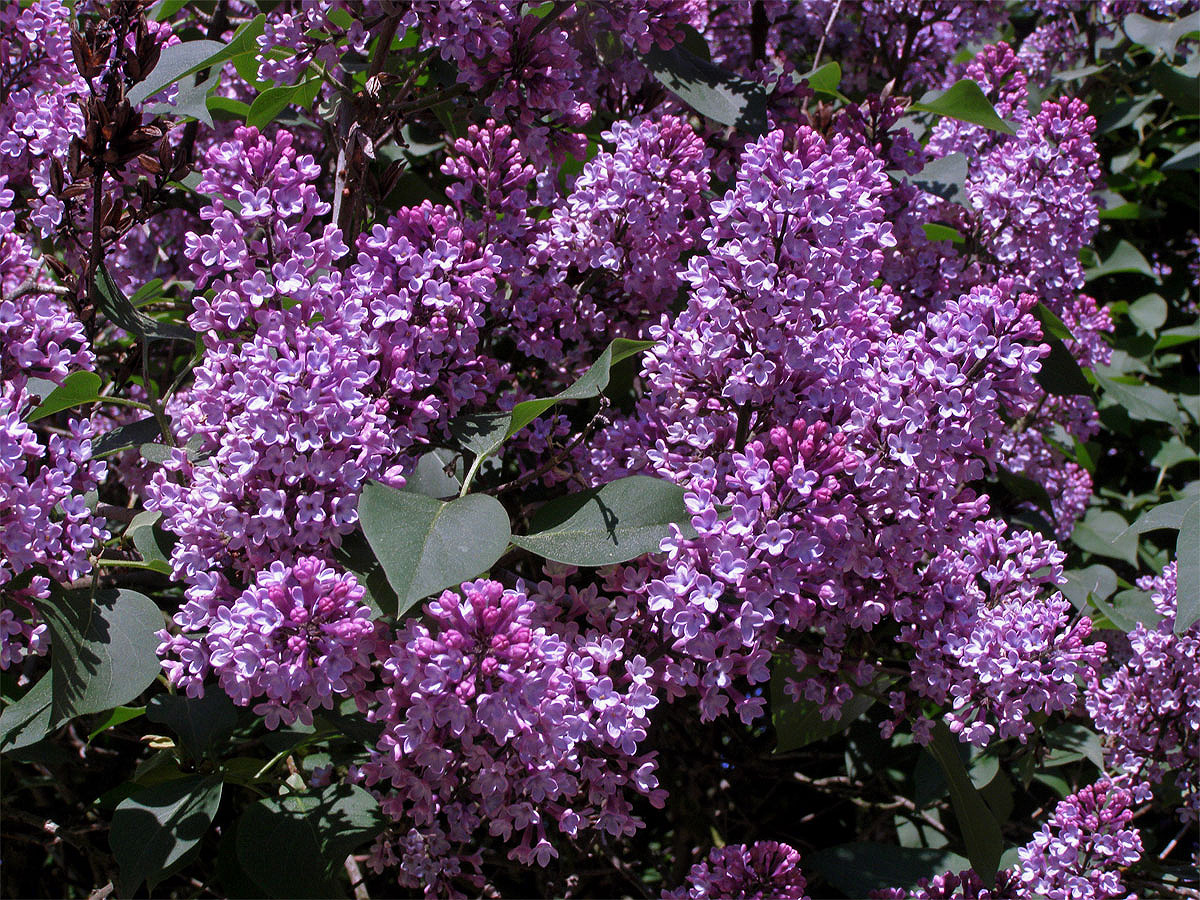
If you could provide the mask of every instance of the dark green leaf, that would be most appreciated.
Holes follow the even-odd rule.
[[[1185,513],[1178,536],[1176,548],[1177,572],[1177,609],[1175,629],[1178,635],[1200,620],[1200,503],[1192,505]]]
[[[161,432],[156,418],[150,416],[110,430],[92,442],[92,458],[101,458],[119,452],[137,447],[158,437]]]
[[[997,115],[993,107],[977,83],[968,79],[962,79],[944,91],[929,92],[909,108],[913,110],[925,111],[983,126],[989,129],[1011,135],[1016,133],[1012,127]]]
[[[1107,366],[1097,366],[1094,373],[1105,396],[1123,408],[1132,419],[1163,422],[1182,429],[1182,421],[1178,408],[1169,393],[1154,385],[1144,383],[1131,376],[1114,375]]]
[[[821,875],[832,885],[847,897],[866,897],[872,891],[895,887],[913,890],[921,878],[931,878],[946,871],[958,872],[970,866],[970,861],[945,849],[907,848],[886,844],[864,842],[846,844],[824,849],[805,856],[804,867]]]
[[[33,422],[63,410],[98,400],[101,380],[95,372],[81,371],[72,373],[57,387],[26,417],[26,421]]]
[[[1088,510],[1083,521],[1076,524],[1071,536],[1072,541],[1083,550],[1110,558],[1122,559],[1137,567],[1137,535],[1126,534],[1128,523],[1118,512],[1093,508]]]
[[[363,489],[359,504],[359,517],[363,532],[400,600],[396,615],[401,615],[423,598],[447,588],[454,587],[485,572],[503,553],[508,546],[510,531],[507,513],[496,499],[487,495],[471,494],[450,502],[396,490],[376,482],[368,482]]]
[[[52,640],[51,662],[54,675],[54,715],[64,721],[75,716],[105,711],[132,700],[153,682],[160,670],[157,654],[158,632],[164,625],[162,613],[150,599],[135,591],[107,589],[98,591],[91,598],[88,591],[55,591],[48,600],[38,602],[38,607],[48,625]]]
[[[475,454],[478,462],[491,455],[510,437],[543,413],[562,401],[588,399],[598,396],[607,388],[611,378],[612,366],[653,346],[654,342],[619,338],[612,341],[588,371],[565,389],[552,397],[532,399],[516,404],[511,413],[486,413],[464,417],[450,424],[451,431],[463,448]]]
[[[119,804],[113,816],[109,840],[120,870],[121,894],[131,896],[144,881],[151,888],[186,863],[209,828],[220,804],[223,784],[219,777],[190,776],[171,780],[140,790]]]
[[[667,481],[640,475],[623,478],[599,487],[555,499],[542,506],[532,517],[529,534],[512,538],[513,543],[550,560],[578,566],[601,566],[627,561],[648,553],[657,552],[663,538],[669,536],[672,524],[678,526],[686,538],[695,536],[683,498],[684,488]]]
[[[144,715],[146,710],[144,706],[138,707],[118,706],[110,712],[108,716],[94,729],[88,735],[87,742],[89,743],[104,731],[123,723]]]
[[[771,701],[772,721],[776,734],[776,753],[788,752],[842,732],[865,714],[876,701],[871,694],[879,694],[888,689],[895,679],[889,676],[879,676],[867,686],[870,694],[857,691],[843,705],[840,714],[830,720],[822,717],[820,704],[805,700],[795,701],[786,691],[787,680],[799,678],[795,668],[788,660],[777,660],[773,668],[771,683]]]
[[[1146,511],[1132,524],[1127,527],[1121,536],[1132,533],[1137,535],[1158,529],[1180,530],[1189,512],[1200,506],[1200,498],[1189,496],[1181,499],[1159,504]]]
[[[261,130],[274,121],[279,114],[290,104],[295,101],[300,91],[300,86],[284,85],[269,88],[258,94],[250,105],[246,118],[246,124]]]
[[[461,480],[464,474],[462,454],[445,448],[436,448],[427,452],[420,457],[413,471],[406,479],[405,490],[409,492],[437,498],[451,498],[457,496],[461,488]]]
[[[1062,341],[1075,340],[1072,334],[1062,319],[1051,310],[1043,302],[1037,302],[1032,309],[1042,326],[1043,334],[1050,335]]]
[[[726,70],[692,53],[681,44],[666,50],[655,47],[641,57],[644,64],[657,80],[695,111],[712,120],[755,136],[765,133],[768,126],[766,109],[769,90],[760,82],[747,79]]]
[[[144,561],[163,574],[171,574],[170,556],[172,548],[176,540],[175,536],[168,533],[157,524],[161,517],[161,513],[145,511],[136,515],[126,530],[126,536],[130,538]]]
[[[1063,595],[1068,598],[1078,610],[1087,610],[1090,599],[1097,598],[1104,600],[1113,594],[1117,586],[1117,578],[1115,572],[1107,566],[1097,564],[1081,569],[1065,570],[1066,583],[1059,588]]]
[[[187,76],[209,66],[216,57],[225,51],[227,45],[221,42],[208,40],[196,40],[177,44],[163,48],[156,66],[144,81],[134,86],[128,91],[127,98],[132,105],[137,105]]]
[[[1169,157],[1160,167],[1162,171],[1195,171],[1200,168],[1200,142],[1194,142]]]
[[[943,721],[934,726],[929,748],[941,766],[949,787],[952,803],[970,862],[986,885],[994,881],[1003,847],[1003,840],[999,825],[975,787],[958,753],[957,741]]]
[[[1153,279],[1159,281],[1148,261],[1138,249],[1125,240],[1121,240],[1108,258],[1098,265],[1085,270],[1085,279],[1089,282],[1108,275],[1124,273],[1140,274]]]
[[[1152,630],[1161,619],[1154,608],[1151,596],[1148,592],[1136,588],[1119,592],[1108,601],[1095,596],[1091,599],[1093,606],[1118,629],[1127,632],[1132,631],[1139,623]]]
[[[244,122],[249,114],[250,105],[242,101],[217,95],[212,95],[207,98],[207,107],[215,119],[224,120],[240,120]]]
[[[1161,52],[1169,59],[1174,57],[1178,42],[1186,35],[1200,28],[1200,13],[1194,13],[1183,18],[1162,20],[1152,19],[1137,13],[1131,13],[1122,20],[1122,27],[1129,39],[1152,51]]]
[[[399,599],[389,583],[386,574],[362,533],[357,530],[343,537],[340,545],[333,550],[334,558],[348,571],[355,575],[359,583],[366,591],[365,601],[371,608],[376,618],[400,607]]]
[[[236,725],[237,719],[235,707],[225,692],[215,685],[206,686],[204,697],[192,698],[182,694],[164,694],[153,697],[147,702],[146,715],[148,720],[166,725],[179,737],[178,742],[194,760],[199,760],[217,746],[219,740],[230,733]]]
[[[1076,753],[1092,762],[1103,772],[1104,768],[1104,754],[1098,734],[1080,723],[1066,723],[1046,732],[1046,742],[1048,746]]]
[[[237,825],[237,857],[244,871],[273,898],[323,898],[340,896],[342,892],[334,874],[351,851],[370,840],[387,825],[374,797],[358,785],[338,784],[323,788],[319,792],[259,800],[246,809]]]
[[[0,716],[0,748],[7,752],[33,745],[52,731],[57,724],[52,713],[53,683],[53,671],[47,673],[17,701],[6,706]]]
[[[1119,130],[1134,124],[1156,98],[1152,97],[1146,97],[1140,99],[1120,100],[1111,105],[1100,117],[1097,126],[1097,133],[1104,134]]]
[[[1193,324],[1164,330],[1160,335],[1155,345],[1156,350],[1166,349],[1183,344],[1192,342],[1200,339],[1200,325]]]
[[[173,340],[194,342],[196,335],[186,325],[172,322],[161,322],[148,316],[136,309],[124,295],[105,267],[101,265],[94,282],[93,300],[108,319],[121,328],[146,340]]]
[[[1015,499],[1033,503],[1053,520],[1054,514],[1051,498],[1043,485],[1029,478],[1010,471],[1002,466],[997,466],[997,478],[999,482]]]
[[[1041,367],[1035,377],[1039,385],[1049,394],[1060,396],[1078,395],[1092,397],[1094,393],[1076,358],[1060,339],[1051,334],[1043,334],[1043,340],[1050,348],[1049,354],[1041,360]]]

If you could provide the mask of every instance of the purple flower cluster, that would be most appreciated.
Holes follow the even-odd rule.
[[[750,845],[738,844],[712,849],[705,860],[694,865],[688,875],[686,885],[677,890],[664,892],[662,897],[676,900],[717,900],[721,898],[744,898],[748,900],[799,900],[806,897],[807,882],[800,869],[800,853],[788,845],[771,841],[761,841]]]
[[[1018,896],[1051,900],[1104,900],[1127,897],[1128,893],[1121,877],[1121,870],[1141,859],[1143,847],[1139,832],[1132,824],[1133,792],[1121,781],[1104,778],[1067,797],[1058,804],[1051,819],[1036,832],[1031,842],[1018,851],[1019,862],[1015,868],[1020,881]]]
[[[1073,606],[1057,592],[1045,597],[1062,579],[1062,552],[1036,533],[1020,532],[1007,539],[1003,522],[982,522],[960,550],[940,554],[926,570],[924,590],[899,606],[906,623],[899,636],[917,651],[911,666],[915,691],[940,703],[950,701],[949,728],[971,743],[985,747],[993,737],[1026,739],[1034,730],[1033,713],[1069,711],[1077,704],[1080,684],[1101,662],[1106,648],[1102,643],[1084,644],[1091,630],[1087,618],[1073,622]],[[904,710],[903,699],[896,697],[894,708]]]
[[[363,601],[365,592],[352,575],[339,573],[318,558],[302,557],[289,567],[278,561],[259,573],[254,581],[235,601],[203,620],[190,620],[187,606],[174,618],[182,633],[161,632],[161,654],[180,658],[163,662],[173,682],[185,688],[189,696],[202,695],[204,679],[211,671],[227,695],[243,707],[260,698],[254,709],[271,729],[298,721],[311,726],[314,708],[332,709],[336,696],[360,697],[371,677],[378,625],[371,621],[373,613]]]
[[[630,834],[640,824],[624,794],[627,788],[661,805],[652,755],[638,754],[650,709],[658,702],[648,681],[651,671],[642,657],[625,655],[622,640],[556,632],[537,622],[536,604],[523,593],[486,580],[462,585],[463,596],[449,590],[426,606],[428,625],[412,620],[398,632],[382,665],[385,688],[377,693],[370,717],[386,724],[373,758],[360,770],[365,783],[382,792],[382,807],[398,824],[375,845],[374,866],[399,866],[401,885],[424,888],[428,896],[446,895],[460,876],[472,884],[479,860],[475,842],[485,833],[503,839],[515,861],[544,865],[557,854],[555,839],[590,830],[615,836]]]
[[[1197,785],[1200,774],[1200,625],[1194,625],[1180,634],[1175,633],[1177,606],[1177,563],[1170,563],[1159,576],[1139,580],[1139,587],[1150,591],[1154,606],[1162,620],[1151,629],[1139,622],[1129,634],[1130,658],[1105,677],[1094,676],[1086,694],[1087,708],[1098,728],[1113,739],[1107,755],[1108,764],[1129,772],[1138,781],[1159,782],[1172,770],[1184,801],[1179,811],[1184,821],[1195,821],[1200,813],[1200,790]]]
[[[972,868],[957,873],[947,872],[928,878],[919,879],[916,889],[909,890],[894,888],[872,891],[870,896],[879,900],[958,900],[1003,900],[1019,896],[1018,882],[1015,873],[1008,871],[999,873],[995,884],[987,886]]]
[[[201,211],[201,219],[208,223],[203,232],[187,234],[185,254],[190,261],[198,290],[209,286],[213,297],[197,296],[190,324],[198,330],[235,330],[246,324],[259,323],[267,310],[299,306],[304,321],[316,313],[327,315],[339,308],[328,273],[333,262],[349,252],[335,226],[325,224],[315,236],[308,233],[313,221],[331,211],[328,203],[320,199],[314,184],[323,172],[310,155],[295,152],[291,133],[280,131],[270,140],[253,128],[238,128],[232,140],[214,144],[207,152],[198,190],[212,196],[212,203]]]

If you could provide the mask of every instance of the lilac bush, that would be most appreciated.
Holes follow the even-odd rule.
[[[160,4],[37,0],[0,11],[0,667],[5,673],[0,745],[15,755],[3,787],[42,798],[60,757],[107,761],[102,789],[62,795],[82,810],[46,858],[70,890],[292,896],[298,892],[441,896],[886,897],[1110,897],[1187,890],[1197,808],[1198,663],[1194,230],[1139,251],[1148,223],[1177,214],[1193,178],[1195,3],[772,2],[496,0]]]

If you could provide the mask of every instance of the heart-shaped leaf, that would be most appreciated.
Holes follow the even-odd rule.
[[[367,482],[359,502],[359,517],[363,532],[399,599],[396,615],[401,615],[423,598],[476,577],[488,569],[506,551],[511,533],[507,513],[496,498],[475,493],[449,502],[398,490],[376,482]]]
[[[601,566],[623,562],[658,550],[663,539],[669,535],[673,524],[687,537],[695,536],[683,498],[683,488],[665,480],[638,475],[619,479],[596,488],[558,498],[545,504],[533,516],[528,535],[512,537],[514,544],[551,560],[577,566]]]

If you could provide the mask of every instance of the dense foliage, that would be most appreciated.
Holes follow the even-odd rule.
[[[1200,14],[1194,1],[614,0],[290,0],[22,0],[0,5],[0,732],[5,896],[219,896],[1050,897],[1197,896],[1200,732],[1200,422],[1197,201]]]

